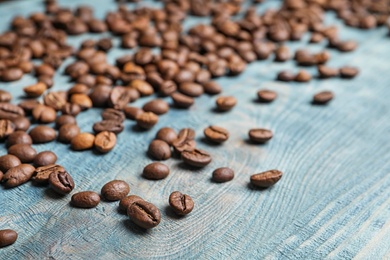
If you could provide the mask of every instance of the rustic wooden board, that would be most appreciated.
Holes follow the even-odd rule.
[[[355,80],[314,80],[306,84],[287,84],[273,81],[277,72],[285,68],[296,69],[293,62],[275,63],[270,60],[251,64],[240,77],[218,79],[226,94],[238,96],[238,105],[229,113],[213,113],[215,97],[205,96],[199,98],[189,112],[174,109],[167,115],[161,116],[158,126],[147,132],[135,132],[133,122],[127,121],[125,131],[119,137],[119,145],[107,155],[97,155],[92,152],[73,152],[66,146],[55,142],[35,146],[38,151],[52,150],[59,156],[59,164],[64,165],[76,180],[75,192],[89,190],[99,191],[103,184],[112,179],[124,179],[131,185],[131,194],[136,194],[155,204],[162,211],[162,222],[156,229],[144,231],[133,225],[128,217],[117,212],[117,203],[102,202],[97,208],[89,210],[76,209],[69,206],[70,196],[60,197],[44,187],[36,187],[29,183],[13,189],[0,189],[0,229],[11,228],[19,232],[19,240],[12,246],[0,250],[0,259],[136,259],[140,258],[193,259],[373,259],[390,258],[390,45],[390,40],[383,29],[366,32],[345,27],[338,21],[342,31],[342,37],[356,39],[361,45],[356,52],[342,55],[333,50],[330,65],[337,66],[348,64],[361,68],[362,72]],[[192,127],[197,131],[199,146],[214,154],[211,165],[201,170],[192,170],[185,167],[177,160],[171,159],[166,162],[172,168],[169,178],[157,182],[141,179],[140,174],[144,166],[151,161],[145,154],[148,144],[159,128],[168,125],[175,128]],[[39,1],[14,1],[0,5],[0,30],[4,31],[12,16],[43,10]],[[192,195],[196,204],[194,211],[185,218],[177,218],[167,208],[169,195],[174,189]],[[281,169],[285,174],[280,182],[271,189],[261,191],[248,188],[249,175],[273,168]],[[202,141],[202,130],[210,124],[219,125],[231,130],[231,138],[223,146],[212,146]],[[266,127],[274,130],[275,136],[269,144],[261,146],[248,144],[246,140],[247,130],[253,127]],[[231,166],[237,173],[232,183],[214,184],[210,180],[212,170],[221,166]],[[112,0],[68,1],[58,1],[65,6],[93,3],[98,17],[102,17],[106,11],[116,9]],[[324,108],[310,105],[312,94],[325,89],[335,91],[336,99]],[[280,95],[270,106],[254,102],[257,90],[262,88],[275,89]],[[91,125],[100,119],[100,110],[94,109],[80,115],[77,119],[83,131],[91,131]],[[1,83],[0,88],[11,91],[17,101],[21,96],[23,87],[35,81],[32,77],[26,76],[18,82],[7,84]],[[65,89],[72,85],[65,76],[57,75],[54,89]],[[127,51],[117,49],[110,51],[110,62]],[[90,35],[71,38],[71,42],[77,44]],[[279,1],[269,1],[259,9],[277,5]],[[289,44],[293,50],[307,44],[305,42]],[[188,25],[207,20],[195,18],[188,21]],[[324,49],[324,45],[309,45],[312,50]],[[144,98],[134,104],[140,106],[151,98]],[[333,23],[336,19],[330,13],[327,20]],[[0,147],[1,154],[6,153],[5,147]],[[156,2],[141,3],[159,5]]]

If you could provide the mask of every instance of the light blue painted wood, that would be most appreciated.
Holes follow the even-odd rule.
[[[124,179],[131,185],[131,194],[136,194],[155,204],[162,212],[162,223],[155,229],[145,232],[133,225],[126,216],[117,212],[117,203],[102,202],[96,209],[86,210],[71,208],[68,203],[71,197],[59,198],[48,189],[27,184],[10,190],[0,189],[0,229],[11,228],[19,232],[19,239],[13,246],[0,250],[0,259],[110,259],[161,258],[170,259],[342,259],[373,259],[390,258],[390,73],[390,41],[384,29],[363,32],[359,30],[346,28],[338,21],[343,39],[357,39],[360,45],[354,53],[342,54],[332,50],[331,66],[352,65],[361,68],[361,74],[354,80],[329,79],[302,84],[274,82],[275,74],[283,69],[297,69],[293,62],[275,63],[270,60],[252,63],[240,77],[218,79],[226,95],[237,95],[239,104],[229,113],[218,114],[211,112],[216,97],[202,96],[189,111],[172,109],[168,115],[161,116],[158,125],[148,132],[137,133],[132,130],[133,122],[126,121],[126,129],[118,138],[119,145],[107,155],[95,156],[92,151],[74,152],[64,145],[56,142],[35,146],[38,151],[51,150],[58,154],[60,164],[65,166],[75,179],[76,185],[74,192],[89,190],[99,191],[106,182],[113,179]],[[158,182],[146,181],[139,176],[143,168],[151,160],[144,155],[148,144],[159,128],[168,125],[175,128],[192,127],[196,130],[200,147],[213,153],[213,162],[204,169],[193,171],[181,168],[179,160],[171,159],[166,162],[171,168],[171,174],[167,179]],[[184,219],[178,219],[167,212],[168,196],[174,189],[192,195],[196,203],[194,211]],[[25,15],[42,9],[39,1],[15,1],[0,5],[0,30],[4,31],[12,16],[19,14]],[[279,183],[270,189],[262,191],[249,189],[247,185],[251,174],[274,168],[282,170],[285,174]],[[211,123],[230,129],[231,137],[222,147],[210,146],[200,141],[203,129]],[[245,141],[248,130],[253,127],[266,127],[274,130],[275,136],[269,144],[262,146],[249,145]],[[211,172],[219,166],[231,166],[236,172],[236,178],[231,183],[215,184],[210,182]],[[336,98],[327,107],[315,107],[310,105],[312,94],[325,89],[334,91]],[[262,88],[275,89],[280,95],[273,104],[264,105],[253,102],[257,90]],[[79,115],[77,119],[82,131],[91,131],[92,124],[100,119],[100,110],[93,109]],[[33,77],[25,76],[21,81],[7,84],[0,83],[1,88],[12,92],[17,102],[21,96],[23,87],[34,82]],[[112,1],[94,0],[97,17],[102,18],[106,10],[116,9]],[[57,74],[54,90],[70,88],[67,77]],[[109,62],[128,51],[115,49],[110,51]],[[89,1],[59,1],[64,5],[72,7],[81,3],[93,3]],[[75,45],[91,35],[84,35],[69,39]],[[293,49],[305,46],[307,41],[288,44]],[[324,43],[308,47],[314,51],[324,49]],[[276,5],[278,1],[268,1],[261,9]],[[328,23],[335,23],[335,17],[331,13],[327,17]],[[140,106],[151,98],[144,98],[134,104]],[[186,25],[208,20],[195,18]],[[61,66],[60,73],[71,60]],[[7,151],[0,147],[1,155]],[[141,4],[158,4],[146,1]]]

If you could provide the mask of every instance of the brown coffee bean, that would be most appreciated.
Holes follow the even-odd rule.
[[[130,195],[120,200],[119,207],[121,210],[126,212],[127,213],[128,208],[135,202],[143,200],[141,197],[134,195]]]
[[[319,42],[323,41],[324,37],[323,34],[315,32],[314,31],[311,35],[309,42],[312,43],[321,43]]]
[[[334,96],[332,92],[330,91],[323,91],[318,93],[313,96],[313,100],[312,102],[313,104],[324,105],[326,104],[333,99]]]
[[[23,109],[21,107],[8,103],[0,103],[0,119],[14,119],[20,117],[24,117],[25,114]]]
[[[107,183],[102,187],[101,192],[102,197],[108,201],[117,201],[122,199],[126,197],[130,191],[130,187],[129,186],[125,181],[121,180],[114,180]]]
[[[93,104],[92,105],[92,100],[90,99],[88,95],[84,94],[73,94],[70,99],[70,101],[71,103],[79,105],[82,110],[85,110],[91,108]]]
[[[169,199],[169,203],[174,212],[179,215],[182,216],[189,214],[193,209],[194,207],[194,203],[192,199],[189,195],[185,194],[183,194],[179,191],[175,191],[170,194]]]
[[[355,41],[351,40],[347,41],[341,41],[336,44],[336,47],[339,51],[344,52],[349,52],[355,50],[357,47],[357,43]]]
[[[133,120],[136,120],[136,117],[144,112],[142,109],[136,107],[128,106],[124,108],[124,112],[126,116],[126,118]]]
[[[64,124],[64,125],[60,127],[58,134],[58,141],[65,143],[70,143],[74,137],[78,135],[80,132],[80,128],[75,124],[69,123],[71,124]]]
[[[161,219],[161,214],[157,207],[150,203],[143,200],[138,200],[131,204],[127,210],[127,214],[134,223],[139,226],[146,229],[154,228],[155,227],[160,223]]]
[[[300,70],[296,75],[294,79],[295,81],[300,82],[307,82],[311,80],[311,76],[308,72],[304,70]]]
[[[32,112],[33,118],[38,121],[42,123],[50,123],[55,121],[56,117],[56,111],[51,107],[39,104],[40,105],[35,106],[35,107]]]
[[[222,143],[229,139],[229,132],[225,129],[221,127],[215,126],[210,126],[205,129],[204,130],[204,134],[207,140],[217,143]]]
[[[19,158],[22,163],[29,163],[33,161],[34,160],[37,153],[35,149],[28,144],[16,144],[9,147],[8,152],[8,154],[10,154],[14,155]]]
[[[35,67],[35,72],[37,76],[39,76],[44,75],[52,77],[54,76],[55,72],[54,68],[47,64],[44,63]]]
[[[62,126],[66,124],[77,124],[77,122],[74,116],[70,115],[62,115],[56,118],[58,119],[55,120],[56,126],[56,128],[60,128]]]
[[[173,128],[166,127],[162,128],[156,133],[156,139],[164,141],[170,145],[177,139],[177,135],[175,131],[175,130],[171,129]]]
[[[67,103],[62,107],[61,111],[63,115],[67,115],[76,116],[81,112],[81,107],[77,104],[71,103]]]
[[[267,188],[273,185],[281,179],[283,173],[281,171],[275,170],[271,170],[256,174],[255,174],[250,177],[250,181],[253,186],[263,188]]]
[[[112,89],[110,86],[106,85],[97,85],[91,92],[89,95],[94,107],[102,107],[106,106],[110,97]]]
[[[4,140],[6,138],[10,135],[15,131],[15,127],[14,122],[13,124],[10,120],[4,119],[0,119],[0,141]]]
[[[39,104],[39,102],[37,100],[33,99],[26,99],[18,104],[19,107],[23,109],[25,114],[31,114],[31,113],[35,106]]]
[[[116,144],[116,141],[117,139],[115,134],[111,132],[106,131],[102,131],[96,135],[94,142],[94,145],[95,149],[102,153],[106,153],[112,150]]]
[[[286,61],[291,58],[291,55],[288,47],[283,45],[279,47],[275,50],[275,61],[282,62]]]
[[[83,132],[85,133],[80,133],[75,136],[71,139],[71,148],[76,151],[80,151],[90,149],[94,146],[95,135],[88,133]]]
[[[29,132],[29,134],[35,144],[44,143],[50,142],[56,139],[56,132],[53,128],[43,125],[39,125],[35,127]]]
[[[273,134],[271,130],[260,128],[254,128],[256,129],[251,129],[248,133],[250,141],[254,142],[255,143],[264,143],[270,140],[273,136]]]
[[[194,104],[194,99],[191,97],[185,95],[178,92],[176,92],[171,94],[172,102],[173,100],[174,105],[180,108],[188,108]]]
[[[88,94],[90,90],[90,87],[84,84],[78,83],[74,85],[67,91],[70,96],[74,94]]]
[[[5,230],[0,230],[0,248],[5,247],[11,245],[15,243],[18,237],[18,235],[16,231],[9,229],[3,229]]]
[[[237,101],[235,97],[231,96],[221,96],[216,99],[216,101],[217,109],[221,111],[227,111],[231,109],[236,105]]]
[[[90,191],[82,191],[84,192],[79,192],[72,195],[71,199],[71,203],[74,207],[83,208],[93,208],[97,206],[100,202],[100,196],[96,192]]]
[[[317,68],[320,78],[326,78],[337,77],[339,74],[339,69],[327,67],[328,66],[326,66],[321,65],[317,67]]]
[[[38,83],[39,82],[41,82],[45,84],[47,88],[48,90],[48,88],[52,88],[54,84],[53,79],[52,77],[46,75],[42,75],[37,78]]]
[[[98,122],[93,125],[93,130],[95,133],[99,133],[105,131],[114,132],[112,133],[118,134],[122,132],[124,128],[124,126],[122,122],[113,120],[104,120],[99,122]]]
[[[295,75],[291,72],[287,71],[281,71],[277,76],[277,80],[287,82],[293,81],[295,79]]]
[[[178,90],[183,94],[192,97],[197,97],[201,96],[204,92],[203,87],[199,84],[191,82],[185,82],[180,84]]]
[[[158,116],[152,112],[143,112],[136,117],[136,121],[138,126],[144,129],[149,129],[153,127],[158,121]]]
[[[213,181],[218,183],[222,183],[230,181],[234,178],[234,171],[231,169],[227,167],[223,167],[215,169],[212,174],[212,179]]]
[[[11,119],[11,120],[15,127],[15,131],[19,130],[23,131],[27,131],[29,128],[31,124],[30,120],[28,118],[24,117],[19,117]]]
[[[37,82],[36,84],[25,87],[23,90],[26,94],[28,97],[32,97],[35,98],[40,96],[46,91],[47,87],[43,82]]]
[[[4,90],[0,90],[0,102],[10,102],[12,98],[12,95],[8,92]]]
[[[3,178],[3,182],[5,186],[11,188],[11,187],[15,187],[25,183],[26,182],[31,178],[35,170],[36,169],[32,166],[28,164],[21,164],[19,165],[14,167],[10,169],[4,174]]]
[[[49,176],[49,184],[52,189],[59,194],[64,195],[68,194],[74,189],[75,185],[73,179],[69,173],[63,168],[61,167],[57,167]]]
[[[141,95],[142,96],[148,96],[154,93],[154,90],[152,86],[147,82],[144,80],[136,79],[130,82],[129,87],[134,89],[138,91]]]
[[[148,153],[153,159],[158,160],[166,160],[170,158],[171,156],[171,150],[169,144],[164,141],[160,140],[153,140],[150,144],[148,149]]]
[[[113,46],[111,38],[105,38],[98,40],[96,45],[98,49],[103,51],[105,52],[109,51],[112,47]]]
[[[160,180],[165,178],[168,176],[170,171],[168,166],[162,163],[158,162],[153,162],[155,163],[148,164],[143,170],[143,172],[142,176],[147,179],[154,180]]]
[[[359,72],[358,68],[345,66],[340,68],[340,76],[343,78],[354,78]]]
[[[277,98],[277,93],[275,91],[269,90],[263,89],[265,90],[259,90],[257,93],[258,98],[260,102],[267,103],[269,103],[273,101]]]
[[[19,68],[10,68],[3,70],[0,76],[1,81],[7,82],[16,81],[22,78],[23,74],[23,71]]]
[[[110,108],[106,108],[102,113],[102,116],[103,120],[112,120],[122,122],[125,120],[125,113],[121,111],[114,109]]]
[[[203,167],[207,165],[211,162],[212,158],[211,158],[210,154],[203,150],[197,149],[196,148],[191,151],[186,150],[181,153],[181,159],[187,164],[196,167]]]
[[[154,99],[144,104],[143,109],[146,112],[152,112],[157,115],[161,115],[166,113],[169,111],[169,107],[168,103],[161,99]]]
[[[27,144],[31,145],[32,144],[32,140],[30,136],[25,131],[21,131],[19,130],[12,133],[12,134],[8,136],[7,141],[7,146],[9,147],[15,144]]]
[[[0,171],[4,173],[6,173],[8,170],[21,164],[21,162],[19,158],[15,156],[10,154],[5,154],[7,155],[0,156]]]
[[[213,81],[208,81],[210,82],[203,83],[203,86],[204,92],[210,95],[214,95],[218,94],[222,92],[222,88],[221,87],[217,82]]]
[[[32,175],[32,180],[36,183],[44,184],[48,184],[49,182],[49,178],[51,173],[56,172],[65,172],[65,170],[61,165],[53,164],[50,164],[46,165],[40,166],[36,168],[33,177]]]
[[[53,164],[57,161],[57,157],[56,154],[50,151],[41,151],[43,152],[38,153],[35,158],[34,161],[34,165],[38,167]]]

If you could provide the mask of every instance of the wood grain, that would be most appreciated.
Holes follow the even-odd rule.
[[[29,183],[13,189],[0,189],[0,229],[10,228],[19,232],[19,240],[12,246],[0,250],[0,259],[144,259],[148,258],[165,259],[373,259],[390,258],[390,74],[390,40],[384,29],[363,32],[359,30],[346,28],[329,13],[326,22],[339,24],[343,39],[357,39],[360,45],[355,53],[342,54],[332,50],[331,66],[354,65],[363,71],[355,80],[334,79],[288,84],[274,81],[276,73],[283,69],[297,69],[292,61],[280,64],[270,60],[252,63],[240,77],[218,79],[226,95],[238,96],[238,105],[229,113],[213,113],[215,97],[205,96],[196,99],[196,104],[188,111],[172,109],[167,115],[161,116],[157,126],[146,132],[135,132],[131,121],[126,121],[124,132],[118,136],[118,146],[107,155],[97,155],[92,152],[73,152],[67,146],[55,142],[43,145],[34,145],[38,151],[52,150],[59,156],[59,162],[73,175],[76,185],[74,192],[86,190],[99,191],[104,184],[113,179],[123,179],[131,185],[131,192],[155,204],[162,212],[162,223],[154,230],[144,231],[135,226],[126,216],[119,213],[117,203],[102,202],[96,209],[87,210],[69,207],[70,196],[60,197],[44,187],[36,187]],[[171,159],[167,161],[172,173],[163,181],[148,181],[141,177],[143,167],[151,161],[146,155],[147,147],[158,129],[165,126],[176,128],[191,127],[196,130],[199,147],[213,153],[213,162],[206,169],[190,170],[177,160]],[[38,1],[14,1],[0,6],[0,30],[4,31],[12,16],[19,14],[27,15],[42,9]],[[187,217],[178,218],[167,209],[169,193],[176,190],[188,194],[195,200],[195,209]],[[285,174],[277,185],[267,190],[253,190],[248,187],[250,174],[274,168],[282,170]],[[232,136],[224,145],[212,146],[202,141],[203,129],[211,124],[218,125],[230,130]],[[265,127],[274,130],[274,138],[267,145],[251,145],[246,142],[248,130],[254,127]],[[232,167],[236,173],[235,180],[224,184],[215,184],[210,181],[212,170],[222,166]],[[17,102],[22,96],[22,88],[34,82],[32,76],[25,76],[21,81],[12,83],[0,83],[0,87],[11,92]],[[100,109],[93,109],[79,115],[77,119],[82,131],[92,131],[92,124],[100,119]],[[335,94],[335,100],[325,107],[310,105],[312,95],[321,90],[332,90]],[[255,101],[257,89],[268,88],[278,92],[278,99],[271,104],[260,104]],[[98,17],[102,17],[106,11],[116,9],[112,1],[98,0],[93,3]],[[72,85],[60,72],[56,77],[54,89],[67,89]],[[110,62],[127,51],[114,48],[109,55]],[[70,42],[76,45],[88,37],[100,38],[104,36],[84,36],[70,38]],[[64,5],[72,7],[78,4],[91,2],[85,1],[58,1]],[[307,45],[308,35],[306,41],[288,44],[293,50]],[[324,49],[326,43],[308,46],[313,51]],[[188,20],[187,26],[208,20],[196,18]],[[269,1],[258,9],[277,5],[278,1]],[[151,98],[143,98],[134,104],[140,107]],[[159,3],[143,1],[142,5]],[[60,71],[71,62],[67,60]],[[1,155],[7,152],[1,147]]]

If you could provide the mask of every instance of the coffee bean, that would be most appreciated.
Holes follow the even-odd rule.
[[[156,139],[164,141],[170,145],[177,139],[177,135],[175,131],[175,130],[171,129],[173,128],[166,127],[162,128],[156,133]]]
[[[22,163],[28,163],[33,161],[37,153],[35,149],[28,144],[16,144],[9,147],[8,152],[8,154],[10,154],[14,155],[19,158]]]
[[[207,165],[211,162],[212,158],[211,158],[210,154],[203,150],[197,149],[195,148],[194,150],[190,151],[188,151],[186,150],[181,153],[181,159],[187,164],[196,167],[203,167]]]
[[[116,201],[125,198],[130,191],[130,187],[129,186],[125,181],[121,180],[114,180],[107,183],[103,186],[101,190],[101,194],[103,198],[109,201]]]
[[[55,72],[54,68],[47,64],[44,63],[35,67],[35,72],[37,76],[39,76],[44,75],[52,77],[54,76]]]
[[[36,84],[25,87],[23,90],[26,94],[28,97],[32,97],[35,98],[40,96],[46,91],[47,87],[43,82],[37,82]]]
[[[79,192],[72,195],[71,199],[71,203],[74,207],[83,208],[93,208],[97,206],[100,202],[100,196],[96,192],[90,191],[82,191],[84,192]]]
[[[330,91],[323,91],[318,93],[313,96],[313,104],[323,105],[326,104],[333,99],[334,96],[332,92]]]
[[[83,132],[85,133],[80,133],[75,136],[71,139],[71,148],[76,151],[80,151],[90,149],[94,146],[95,135],[88,133]]]
[[[250,141],[254,142],[255,143],[265,143],[270,140],[273,136],[273,134],[271,130],[261,128],[257,128],[255,129],[251,129],[248,134],[249,136]]]
[[[125,120],[125,114],[121,111],[114,109],[110,108],[106,108],[102,113],[102,116],[103,120],[112,120],[122,122]]]
[[[116,144],[116,141],[117,139],[115,134],[111,132],[106,131],[102,131],[96,135],[94,142],[94,145],[95,149],[102,153],[106,153],[112,150]]]
[[[107,105],[111,94],[112,89],[110,86],[106,85],[96,85],[98,86],[94,87],[89,95],[94,107],[103,107]]]
[[[9,147],[15,144],[26,144],[31,145],[32,143],[32,139],[29,134],[28,135],[25,131],[19,131],[21,130],[16,131],[7,137],[7,146]]]
[[[56,154],[50,151],[41,151],[43,152],[38,153],[35,158],[34,161],[34,165],[38,167],[53,164],[57,161],[57,157]]]
[[[307,71],[303,70],[302,70],[298,72],[294,79],[295,81],[300,82],[307,82],[311,80],[311,76]]]
[[[283,46],[278,47],[275,51],[275,61],[282,62],[287,61],[291,56],[289,49],[287,46],[281,45]]]
[[[221,111],[227,111],[231,109],[236,105],[237,101],[235,97],[231,96],[219,96],[216,101],[217,109]]]
[[[218,94],[222,92],[222,88],[221,87],[217,82],[213,81],[210,81],[203,84],[203,86],[204,92],[210,95],[214,95]]]
[[[295,75],[292,72],[288,71],[281,71],[277,76],[277,80],[287,82],[293,81],[295,79]]]
[[[68,95],[79,94],[88,94],[90,89],[90,87],[84,84],[76,83],[78,84],[72,85],[74,86],[67,90]]]
[[[65,170],[62,166],[58,165],[53,163],[54,164],[43,165],[36,168],[33,176],[32,179],[35,183],[46,184],[48,184],[50,175],[54,172],[64,172]]]
[[[4,119],[0,119],[0,141],[4,140],[6,138],[10,135],[15,131],[15,126],[10,120]]]
[[[274,101],[277,97],[277,93],[275,91],[269,90],[263,89],[265,90],[259,90],[257,93],[258,98],[260,102],[267,103]]]
[[[126,116],[126,118],[133,120],[136,120],[136,117],[144,112],[142,109],[136,107],[128,106],[124,108],[124,112]]]
[[[317,67],[317,68],[320,78],[326,78],[337,77],[339,74],[339,69],[327,67],[328,66],[326,66],[321,65]]]
[[[164,141],[160,140],[153,140],[150,144],[148,149],[148,153],[153,159],[160,160],[166,160],[170,158],[171,156],[171,150],[169,144]]]
[[[161,214],[158,208],[152,204],[143,200],[139,200],[134,202],[128,207],[127,214],[134,223],[139,226],[146,229],[154,228],[155,227],[160,223],[161,219]]]
[[[154,99],[144,104],[143,109],[146,112],[152,112],[157,115],[161,115],[166,113],[169,111],[169,107],[168,103],[161,99]]]
[[[62,107],[61,111],[63,115],[67,115],[76,116],[81,112],[81,107],[77,104],[71,103],[67,103]]]
[[[174,212],[179,215],[182,216],[189,214],[193,209],[194,207],[194,203],[192,199],[189,195],[185,194],[183,194],[179,191],[175,191],[170,194],[169,199],[169,203]]]
[[[129,90],[129,89],[122,87],[114,87],[111,91],[109,96],[108,99],[108,103],[110,107],[121,110],[122,109],[124,109],[131,100],[131,94]]]
[[[56,117],[56,110],[51,107],[39,104],[40,105],[35,106],[32,112],[33,118],[38,121],[42,123],[50,123],[55,121]]]
[[[23,72],[21,69],[17,68],[9,68],[4,70],[3,70],[0,76],[1,81],[7,82],[16,81],[22,78],[23,74]]]
[[[71,123],[69,124],[65,124],[60,127],[58,134],[58,141],[65,143],[70,143],[74,137],[78,135],[80,132],[80,128],[75,124]]]
[[[27,131],[29,128],[31,124],[30,120],[28,118],[24,117],[18,117],[16,118],[10,119],[14,125],[15,126],[15,130]]]
[[[158,88],[162,96],[168,96],[172,94],[177,91],[177,87],[176,83],[170,80],[166,80],[168,81],[163,81],[159,87]]]
[[[56,132],[53,128],[43,125],[39,125],[35,127],[29,132],[29,134],[35,144],[44,143],[50,142],[56,139]]]
[[[130,195],[120,200],[119,207],[121,210],[126,212],[127,213],[128,208],[135,202],[143,200],[141,197],[134,195]]]
[[[41,82],[45,84],[46,86],[46,88],[52,88],[54,83],[52,78],[50,76],[44,75],[42,75],[38,77],[37,80],[39,82]]]
[[[229,137],[229,132],[225,129],[221,127],[215,126],[210,126],[204,130],[204,134],[207,140],[217,143],[222,143],[226,141]]]
[[[138,79],[136,79],[130,82],[129,87],[134,89],[138,91],[141,95],[142,96],[148,96],[154,93],[154,89],[153,88],[149,83],[144,80]]]
[[[212,179],[213,181],[218,183],[222,183],[230,181],[234,178],[234,171],[231,169],[227,167],[223,167],[215,169],[212,174]]]
[[[176,92],[171,94],[172,102],[173,100],[174,105],[180,108],[188,108],[194,104],[194,99],[191,97],[185,95],[178,92]]]
[[[59,167],[49,175],[49,184],[52,189],[59,194],[64,195],[68,194],[74,189],[75,185],[73,179],[69,173],[64,169],[60,167]]]
[[[104,120],[99,122],[98,122],[93,125],[93,130],[95,133],[99,133],[105,131],[114,132],[112,133],[118,134],[122,132],[124,128],[124,126],[122,122],[113,120]]]
[[[0,103],[0,119],[14,119],[19,117],[23,117],[25,115],[24,111],[21,107],[8,103]]]
[[[313,43],[317,43],[321,42],[324,38],[324,36],[320,33],[314,32],[311,34],[310,41],[308,42]]]
[[[180,155],[183,151],[191,151],[195,149],[196,143],[194,140],[185,138],[183,137],[179,138],[179,136],[172,144],[173,147],[176,154]]]
[[[57,118],[55,121],[56,125],[56,129],[57,127],[58,129],[62,126],[66,124],[77,124],[75,117],[71,115],[62,115],[58,117]]]
[[[4,173],[8,171],[8,170],[21,164],[21,162],[19,158],[13,155],[9,154],[1,156],[0,157],[0,171]]]
[[[11,245],[15,243],[18,237],[18,235],[16,231],[9,229],[3,229],[5,230],[0,230],[0,248],[5,247]]]
[[[137,114],[136,121],[138,126],[144,129],[149,129],[153,127],[158,121],[158,116],[152,112],[144,112],[138,115]]]
[[[160,180],[165,178],[168,176],[170,171],[168,166],[162,163],[158,162],[153,162],[155,163],[148,164],[143,170],[143,172],[142,176],[147,179],[154,180]]]
[[[343,78],[354,78],[359,72],[358,68],[345,66],[340,68],[340,76]]]
[[[4,90],[0,90],[0,102],[10,102],[12,98],[12,95],[8,92]]]
[[[191,82],[185,82],[180,84],[178,90],[183,94],[190,97],[197,97],[201,96],[204,92],[203,87],[199,84]]]
[[[35,170],[36,169],[32,166],[28,164],[21,164],[10,169],[4,174],[3,178],[3,182],[5,186],[11,188],[11,187],[15,187],[23,184],[29,180],[30,180]]]
[[[357,47],[357,43],[354,41],[350,40],[348,41],[341,41],[336,44],[336,47],[339,51],[344,52],[349,52],[355,50]]]
[[[18,106],[23,109],[25,114],[31,114],[31,113],[35,106],[39,104],[39,102],[37,100],[33,99],[25,99],[25,100],[19,103]]]
[[[281,171],[275,170],[271,170],[256,174],[255,174],[250,177],[250,181],[253,186],[263,188],[267,188],[273,185],[281,179],[283,173]]]
[[[97,45],[96,45],[98,49],[103,51],[105,52],[109,51],[112,47],[113,46],[111,38],[104,38],[99,40],[98,39]]]
[[[88,95],[84,94],[74,94],[70,97],[70,101],[71,103],[79,105],[82,110],[85,110],[91,108],[93,104],[91,99],[90,99]]]

